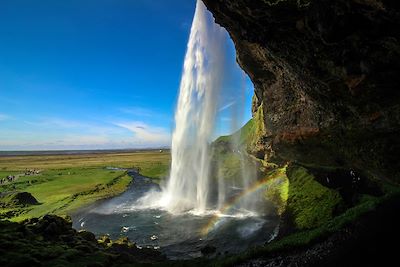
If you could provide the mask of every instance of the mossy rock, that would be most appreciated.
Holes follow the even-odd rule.
[[[133,243],[131,243],[128,237],[121,237],[113,242],[115,243],[113,244],[124,245],[133,245]]]
[[[95,235],[91,232],[86,231],[84,230],[80,230],[79,232],[78,230],[78,235],[84,239],[84,240],[89,241],[94,241],[92,242],[96,241],[96,239]]]
[[[333,218],[338,210],[343,204],[343,200],[338,191],[325,187],[316,181],[315,177],[311,174],[305,168],[297,166],[291,166],[287,168],[287,175],[289,179],[289,186],[287,203],[286,216],[293,224],[296,229],[301,230],[315,228],[327,222]]]
[[[122,237],[114,242],[107,237],[102,238],[105,245],[100,245],[92,233],[73,230],[69,220],[53,215],[47,215],[40,218],[33,218],[17,223],[6,221],[0,221],[0,266],[107,266],[141,266],[145,263],[150,264],[167,260],[159,251],[149,249],[140,249],[126,237]]]
[[[20,207],[24,207],[32,205],[38,205],[39,203],[34,196],[27,192],[6,192],[0,194],[0,207],[3,208]]]
[[[103,244],[105,246],[111,246],[112,242],[112,241],[108,235],[102,235],[104,236],[99,236],[101,237],[97,240],[99,244]]]
[[[270,201],[275,205],[278,215],[282,215],[285,211],[289,194],[289,181],[286,175],[286,169],[285,167],[278,169],[272,171],[267,174],[267,187],[265,193],[265,198]]]

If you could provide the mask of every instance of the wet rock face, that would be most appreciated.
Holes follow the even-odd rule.
[[[400,43],[400,9],[398,1],[353,0],[202,0],[214,16],[217,22],[227,29],[236,46],[238,62],[254,82],[256,97],[253,102],[253,113],[262,103],[266,133],[262,138],[264,146],[264,157],[270,160],[293,160],[307,164],[352,167],[367,170],[391,179],[398,176],[400,167],[397,158],[400,153],[400,146],[397,137],[400,131]]]

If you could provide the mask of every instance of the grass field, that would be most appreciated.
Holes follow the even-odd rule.
[[[78,208],[100,199],[107,198],[122,193],[131,182],[131,178],[122,170],[109,170],[105,167],[139,168],[141,174],[157,179],[161,179],[167,175],[170,162],[170,154],[166,152],[145,151],[141,152],[93,154],[67,155],[25,156],[0,157],[0,178],[10,175],[20,174],[26,169],[41,169],[40,175],[22,176],[15,181],[0,186],[0,192],[30,192],[41,204],[22,207],[8,206],[4,204],[0,211],[0,217],[7,218],[17,221],[31,217],[38,217],[48,213],[52,213],[61,215],[70,213]]]

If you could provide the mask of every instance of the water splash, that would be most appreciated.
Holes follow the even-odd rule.
[[[247,147],[241,143],[241,139],[243,128],[240,127],[243,121],[244,105],[235,104],[238,103],[245,103],[245,95],[246,85],[244,72],[242,72],[241,86],[237,88],[235,103],[231,109],[231,132],[237,131],[236,134],[231,135],[230,142],[230,147],[232,151],[239,159],[240,164],[241,180],[236,185],[242,192],[248,190],[253,184],[257,183],[257,175],[256,168],[250,159],[246,151]],[[257,211],[257,204],[262,197],[261,193],[257,191],[250,194],[246,194],[237,206],[240,209],[251,211]],[[222,190],[222,194],[226,194],[227,190],[219,187],[219,190]],[[223,207],[219,205],[219,209],[220,211]],[[224,200],[224,205],[227,203]],[[225,187],[227,186],[225,182]]]
[[[244,190],[239,194],[235,195],[235,196],[225,203],[225,205],[216,212],[206,225],[201,229],[201,233],[203,236],[208,234],[218,223],[222,218],[227,216],[230,214],[233,214],[229,211],[238,207],[240,212],[236,215],[247,216],[257,216],[258,214],[250,210],[252,209],[243,209],[241,208],[243,200],[257,192],[260,192],[265,189],[269,181],[278,177],[285,175],[285,170],[279,170],[272,175],[268,177],[261,180],[256,181],[250,185]]]

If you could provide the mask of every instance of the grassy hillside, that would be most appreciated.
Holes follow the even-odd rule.
[[[231,135],[221,136],[214,141],[214,144],[218,144],[230,142],[236,142],[240,145],[247,145],[247,143],[251,142],[252,138],[254,135],[255,131],[255,127],[256,127],[253,119],[250,119],[243,127]]]

